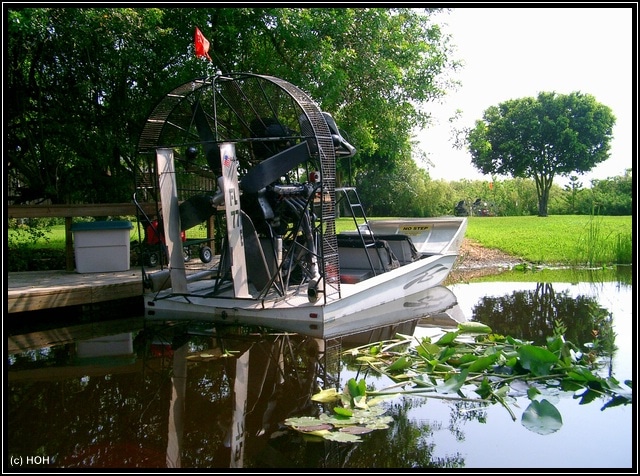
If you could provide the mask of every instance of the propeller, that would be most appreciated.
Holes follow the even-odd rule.
[[[249,170],[245,176],[241,180],[240,187],[244,192],[251,193],[255,193],[272,183],[297,166],[310,158],[309,151],[306,140],[284,150],[261,162]]]
[[[221,173],[221,169],[219,155],[219,150],[212,131],[210,127],[205,113],[199,100],[196,100],[192,106],[193,116],[197,131],[202,143],[207,162],[212,171],[220,175]]]
[[[181,226],[181,230],[184,231],[194,227],[209,219],[216,211],[216,197],[204,194],[196,195],[190,197],[179,205],[180,220]]]

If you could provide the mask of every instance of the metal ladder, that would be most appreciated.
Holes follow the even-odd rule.
[[[384,263],[382,257],[378,248],[374,234],[370,227],[369,222],[366,216],[365,211],[355,187],[342,187],[336,189],[336,195],[341,194],[341,198],[337,199],[336,208],[338,208],[340,203],[345,199],[349,208],[360,239],[374,276],[378,274],[367,250],[370,248],[375,248],[380,263]],[[365,234],[362,229],[366,229],[366,237],[370,238],[370,241],[365,239]]]

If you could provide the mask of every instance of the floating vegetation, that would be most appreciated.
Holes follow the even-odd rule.
[[[391,417],[384,415],[385,409],[380,406],[381,402],[395,395],[387,395],[380,397],[368,398],[365,380],[357,381],[352,378],[347,383],[343,392],[339,393],[333,388],[321,391],[312,396],[312,400],[320,403],[340,405],[333,407],[333,415],[325,413],[316,418],[308,417],[289,418],[283,423],[302,433],[330,440],[344,442],[357,442],[361,441],[359,436],[376,430],[389,428],[389,424],[393,421]]]
[[[533,345],[529,342],[493,333],[491,327],[479,322],[460,323],[455,330],[445,332],[439,338],[396,335],[396,339],[367,344],[347,351],[346,358],[356,365],[386,376],[394,382],[391,386],[378,390],[367,389],[365,380],[350,379],[342,392],[332,389],[323,390],[311,397],[316,402],[334,405],[332,414],[322,413],[318,418],[304,417],[286,419],[285,424],[302,433],[336,441],[349,442],[361,441],[359,435],[377,429],[386,429],[392,420],[384,415],[383,400],[405,395],[475,402],[481,405],[500,404],[507,410],[514,422],[519,419],[513,408],[517,396],[525,395],[531,401],[519,418],[523,426],[531,431],[542,435],[554,433],[562,427],[562,415],[552,402],[560,395],[567,395],[584,405],[599,399],[603,401],[601,410],[620,405],[633,404],[632,380],[621,383],[611,375],[601,376],[599,372],[605,362],[598,357],[599,339],[583,345],[584,351],[564,338],[565,326],[558,320],[554,325],[554,335],[546,338],[546,346]]]

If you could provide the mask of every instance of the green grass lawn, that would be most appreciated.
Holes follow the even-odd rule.
[[[632,260],[632,216],[555,215],[546,217],[531,216],[521,217],[470,217],[466,234],[467,238],[472,239],[487,247],[499,249],[534,263],[557,264],[630,264]]]
[[[65,225],[54,225],[46,235],[36,243],[35,248],[46,248],[64,250],[65,248]],[[206,238],[206,229],[204,225],[199,225],[187,231],[187,239],[202,239]],[[132,221],[133,227],[130,232],[130,240],[133,242],[139,241],[139,233],[137,223],[138,222]],[[9,236],[15,235],[15,230],[9,229]]]

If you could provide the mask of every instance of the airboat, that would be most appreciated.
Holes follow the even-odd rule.
[[[250,73],[235,73],[194,79],[169,92],[149,115],[139,138],[138,151],[150,171],[145,188],[157,203],[157,217],[141,216],[142,222],[158,224],[167,264],[158,270],[143,269],[145,319],[170,321],[193,320],[225,324],[259,326],[322,338],[359,332],[455,305],[447,288],[441,285],[453,267],[467,227],[467,217],[369,219],[355,187],[336,187],[336,161],[350,159],[356,152],[330,114],[321,110],[306,92],[281,78]],[[208,258],[196,267],[190,265],[183,247],[185,231],[208,223],[220,236],[220,245],[213,260]],[[185,173],[209,178],[211,186],[185,187]],[[335,223],[340,216],[353,218],[353,227],[338,233]]]

